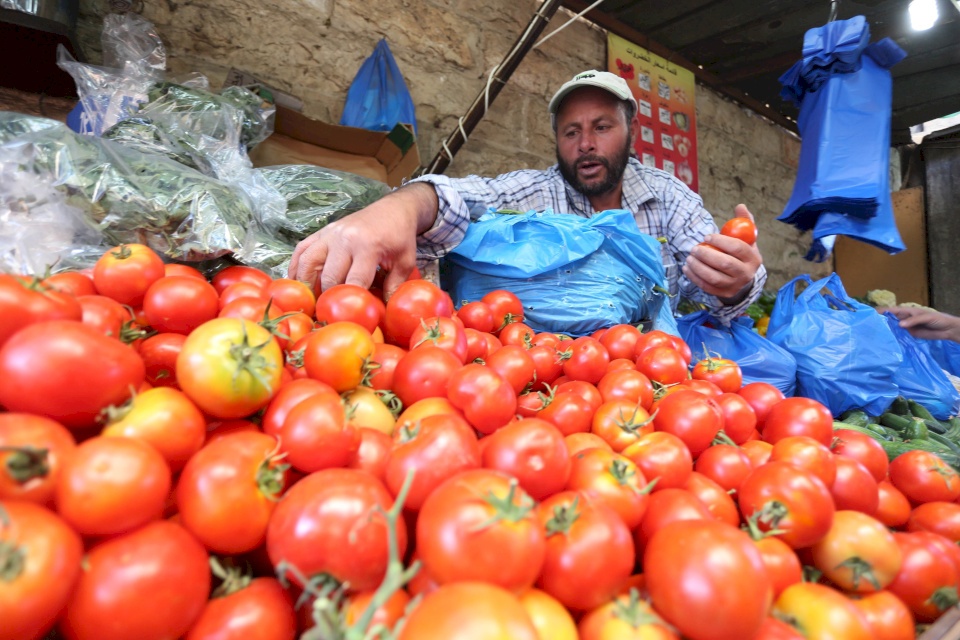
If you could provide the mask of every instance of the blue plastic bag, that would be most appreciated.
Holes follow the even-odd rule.
[[[639,231],[631,212],[624,210],[608,210],[587,218],[569,214],[542,213],[510,214],[487,213],[469,226],[465,238],[447,257],[443,285],[456,303],[478,300],[489,291],[506,288],[516,294],[524,305],[524,322],[535,330],[581,336],[617,324],[653,320],[653,327],[675,335],[679,335],[665,292],[665,276],[659,244],[654,238]]]
[[[903,360],[903,351],[884,319],[873,308],[848,297],[839,278],[835,273],[814,283],[809,275],[803,275],[790,281],[779,290],[767,331],[767,338],[792,354],[797,362],[797,395],[815,399],[827,406],[836,417],[848,409],[861,409],[876,416],[882,413],[898,395],[898,388],[893,379]],[[798,288],[801,282],[808,285],[798,296]]]
[[[888,312],[883,314],[891,331],[902,349],[904,358],[893,379],[898,386],[900,394],[921,404],[936,418],[942,420],[957,414],[960,404],[960,395],[925,346],[926,341],[918,340],[899,325],[899,320],[892,314]]]
[[[752,320],[748,317],[738,317],[727,327],[712,319],[708,311],[698,311],[678,318],[677,323],[680,335],[690,347],[694,355],[692,364],[702,357],[703,350],[737,362],[742,372],[744,384],[755,382],[765,382],[775,386],[788,397],[793,396],[795,391],[797,363],[793,355],[752,330]]]
[[[390,131],[399,123],[412,125],[416,134],[416,119],[413,101],[400,71],[385,39],[381,39],[376,46],[374,52],[364,61],[348,91],[343,114],[340,121],[341,125],[380,131]]]
[[[942,369],[955,376],[960,376],[960,344],[949,340],[924,340],[923,343],[930,355],[939,365]]]

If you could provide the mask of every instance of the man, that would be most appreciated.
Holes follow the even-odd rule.
[[[955,316],[923,307],[896,306],[887,308],[878,308],[878,312],[888,311],[898,318],[900,327],[905,329],[918,339],[933,340],[947,340],[960,343],[960,318]]]
[[[588,216],[607,209],[630,209],[641,232],[668,239],[661,249],[674,309],[680,295],[705,303],[722,321],[740,314],[760,293],[767,276],[757,247],[719,234],[711,215],[702,207],[702,200],[680,181],[665,172],[643,166],[631,153],[638,132],[637,103],[625,80],[609,72],[586,71],[564,84],[550,101],[549,110],[556,135],[557,164],[544,171],[522,170],[491,178],[472,176],[455,180],[441,175],[427,175],[412,181],[364,209],[317,232],[298,244],[291,261],[290,277],[314,284],[318,280],[323,290],[343,281],[369,287],[379,266],[387,272],[383,288],[388,296],[404,281],[419,259],[437,259],[460,243],[468,224],[491,209],[544,210]],[[744,205],[737,205],[734,215],[753,218]]]

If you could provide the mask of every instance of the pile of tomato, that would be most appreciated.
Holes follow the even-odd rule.
[[[105,253],[92,270],[36,278],[0,276],[0,640],[60,637],[74,640],[259,638],[524,640],[687,639],[693,640],[908,639],[956,603],[960,576],[960,476],[934,455],[917,449],[889,461],[879,443],[856,431],[836,430],[830,411],[812,399],[791,397],[762,382],[744,384],[739,366],[717,354],[694,355],[682,339],[621,324],[579,339],[534,331],[523,322],[523,305],[512,293],[500,290],[456,308],[448,295],[426,280],[408,279],[384,304],[379,290],[341,284],[316,296],[308,286],[241,266],[228,266],[209,279],[192,267],[165,263],[145,246],[125,245]]]

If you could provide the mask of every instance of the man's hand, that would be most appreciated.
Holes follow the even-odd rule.
[[[414,183],[392,193],[363,209],[327,226],[301,241],[294,251],[288,272],[290,278],[304,282],[319,292],[341,283],[355,284],[367,288],[372,284],[378,267],[385,269],[384,292],[388,298],[398,286],[405,281],[416,265],[416,237],[431,227],[436,219],[438,204],[436,193],[432,185],[425,183]]]
[[[762,258],[756,245],[749,245],[740,240],[718,234],[705,235],[703,242],[692,249],[682,271],[691,282],[706,293],[717,297],[726,305],[738,304],[749,292],[757,271],[762,263]],[[754,218],[745,205],[739,204],[735,209],[735,217]]]
[[[900,326],[910,332],[914,337],[931,340],[944,339],[960,343],[960,318],[930,309],[911,307],[891,307],[876,309],[880,312],[889,311],[900,320]]]

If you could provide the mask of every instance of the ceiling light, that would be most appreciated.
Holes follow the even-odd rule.
[[[909,5],[908,10],[910,18],[911,26],[914,30],[919,31],[926,30],[933,27],[939,17],[937,5],[937,0],[912,0]]]

